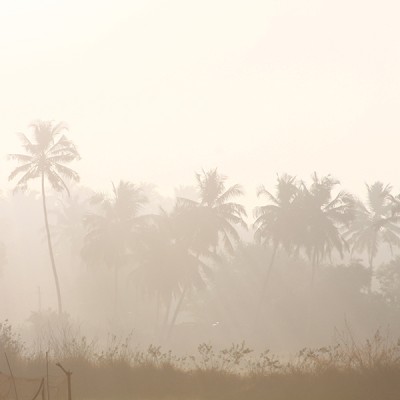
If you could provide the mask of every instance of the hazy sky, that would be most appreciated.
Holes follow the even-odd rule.
[[[258,184],[274,182],[275,173],[287,172],[307,178],[313,170],[338,176],[349,190],[360,190],[365,180],[379,179],[390,182],[399,190],[398,176],[400,89],[400,6],[398,1],[341,0],[282,0],[242,1],[228,0],[110,1],[88,0],[73,1],[15,0],[1,2],[0,29],[0,69],[0,150],[4,154],[20,149],[15,132],[24,131],[31,120],[38,118],[68,121],[70,128],[70,136],[79,147],[83,159],[77,167],[84,182],[98,189],[108,188],[110,180],[148,181],[158,184],[162,192],[169,193],[175,185],[192,183],[194,170],[216,166],[251,192]],[[12,165],[2,157],[0,167],[1,187],[8,188],[6,178]]]

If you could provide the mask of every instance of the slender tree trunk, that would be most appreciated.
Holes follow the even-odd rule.
[[[263,284],[261,295],[261,303],[263,299],[263,298],[265,295],[266,289],[267,289],[271,274],[272,270],[274,264],[277,251],[278,247],[278,245],[274,245],[273,252],[271,256],[267,271],[267,274]]]
[[[178,315],[181,309],[183,302],[183,301],[188,290],[188,283],[186,283],[184,287],[180,298],[174,313],[171,321],[167,337],[167,340],[169,340]]]
[[[267,272],[262,288],[259,302],[258,306],[256,310],[255,324],[255,328],[257,327],[260,315],[262,304],[263,303],[266,292],[270,278],[275,259],[278,247],[276,243],[273,248],[273,250],[269,263],[267,270]]]
[[[368,288],[368,294],[371,294],[372,290],[372,286],[373,272],[373,261],[374,257],[373,256],[369,256],[369,270],[370,276]]]
[[[315,253],[313,254],[312,265],[311,282],[311,291],[313,290],[314,286],[315,277],[317,269],[318,269],[319,263],[319,258],[317,254]]]
[[[118,298],[118,268],[115,264],[114,267],[114,316],[115,318],[117,314]]]
[[[61,295],[59,280],[56,267],[51,237],[48,220],[47,208],[45,188],[44,175],[42,171],[42,198],[44,215],[48,246],[51,263],[55,284],[57,293],[58,305],[58,313],[61,314],[63,313]]]
[[[161,294],[157,293],[156,298],[156,310],[155,327],[155,332],[157,335],[159,330],[160,324],[159,325],[160,316],[160,304],[161,302],[160,295]]]
[[[172,297],[171,296],[166,307],[165,314],[162,326],[163,329],[167,328],[168,322],[170,311],[172,301]]]

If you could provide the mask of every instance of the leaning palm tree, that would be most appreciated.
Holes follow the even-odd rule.
[[[145,204],[147,204],[147,199],[141,188],[129,182],[121,181],[116,187],[113,183],[113,189],[112,196],[108,196],[103,194],[95,195],[92,199],[92,204],[98,207],[97,211],[86,214],[84,218],[84,224],[87,232],[84,241],[84,245],[82,251],[82,256],[87,265],[94,266],[105,265],[114,271],[114,314],[117,310],[118,282],[118,275],[120,268],[129,264],[136,246],[138,245],[138,234],[143,222],[144,217],[140,216],[140,213]]]
[[[234,185],[226,188],[225,182],[227,178],[219,173],[216,168],[207,172],[203,170],[201,174],[196,174],[198,197],[199,201],[178,197],[174,217],[180,233],[180,237],[184,238],[187,249],[197,258],[197,266],[206,265],[201,261],[201,257],[216,257],[218,248],[221,243],[224,250],[231,254],[234,250],[234,245],[240,241],[240,235],[235,227],[240,226],[245,230],[247,226],[244,220],[246,213],[244,206],[231,200],[243,195],[243,191],[240,185]],[[188,268],[183,280],[184,284],[182,288],[181,295],[171,321],[169,335],[172,330],[185,298],[190,289],[190,272]]]
[[[385,185],[381,182],[376,182],[371,185],[366,185],[367,191],[367,201],[365,205],[362,201],[357,201],[356,217],[346,234],[351,245],[352,252],[367,253],[368,261],[371,277],[374,269],[374,260],[382,243],[388,244],[391,249],[395,246],[400,246],[400,229],[396,224],[398,217],[398,204],[394,203],[395,199],[390,195],[392,188],[390,185]]]
[[[17,181],[16,190],[26,190],[29,181],[39,178],[41,181],[41,187],[43,207],[48,246],[52,269],[57,293],[58,305],[58,312],[61,314],[63,310],[59,280],[53,250],[51,233],[49,228],[47,204],[46,201],[45,180],[47,179],[53,189],[57,191],[61,191],[65,190],[69,196],[69,190],[65,178],[77,182],[79,182],[79,176],[77,172],[64,165],[80,158],[79,154],[73,142],[64,135],[67,128],[66,124],[62,122],[56,124],[51,121],[45,121],[39,120],[32,123],[30,126],[33,130],[33,138],[32,142],[25,134],[21,133],[19,135],[26,154],[10,154],[8,158],[18,161],[21,165],[16,168],[9,176],[9,181],[19,176],[19,180]]]

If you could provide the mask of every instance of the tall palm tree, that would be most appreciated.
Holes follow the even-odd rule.
[[[332,194],[334,189],[340,182],[328,175],[320,179],[315,172],[312,177],[312,185],[308,188],[303,182],[301,186],[301,194],[297,199],[297,208],[299,225],[298,246],[304,249],[312,264],[312,270],[311,285],[313,285],[316,271],[321,262],[327,257],[331,258],[332,253],[335,249],[342,258],[345,249],[347,249],[347,243],[342,232],[343,228],[349,224],[353,217],[354,205],[354,200],[352,196],[344,191],[340,191],[336,195]]]
[[[388,244],[392,250],[392,246],[400,246],[400,228],[396,225],[397,219],[397,206],[396,202],[393,209],[393,203],[396,199],[391,196],[392,187],[383,183],[378,181],[371,185],[366,185],[367,191],[367,201],[365,205],[362,201],[357,201],[356,206],[356,217],[346,234],[351,245],[351,251],[361,253],[365,251],[368,257],[368,261],[371,277],[374,269],[374,260],[382,243]]]
[[[196,174],[197,186],[199,201],[178,197],[175,213],[176,222],[189,250],[198,260],[198,265],[202,265],[201,256],[209,257],[211,252],[213,257],[217,257],[217,249],[222,243],[222,249],[232,254],[234,250],[234,244],[240,242],[240,236],[236,228],[237,225],[247,230],[247,225],[244,220],[246,213],[244,206],[231,200],[243,195],[243,191],[240,185],[234,185],[226,188],[225,182],[227,178],[219,173],[216,168]],[[183,304],[185,298],[190,289],[190,279],[186,276],[179,300],[173,315],[170,326],[170,334]],[[190,273],[187,269],[186,274]]]
[[[79,176],[77,172],[64,165],[80,158],[79,154],[73,142],[67,138],[65,134],[67,127],[65,123],[61,122],[56,124],[51,121],[45,121],[40,120],[33,122],[30,126],[33,131],[33,138],[32,142],[25,134],[20,133],[19,136],[26,154],[10,154],[9,158],[18,162],[23,165],[18,166],[9,176],[9,181],[19,176],[19,180],[17,181],[16,190],[26,190],[29,181],[39,178],[41,182],[42,201],[49,253],[57,293],[58,305],[58,312],[61,314],[63,310],[59,280],[56,266],[48,220],[48,213],[46,200],[45,181],[47,179],[53,189],[57,191],[61,191],[65,190],[69,196],[69,191],[65,178],[79,183]]]
[[[236,228],[237,225],[247,230],[247,225],[244,220],[246,213],[244,206],[231,200],[244,194],[240,185],[236,184],[227,188],[225,185],[226,177],[218,173],[217,169],[212,169],[208,171],[203,170],[201,174],[196,173],[197,186],[199,201],[192,200],[184,198],[178,198],[178,211],[186,223],[182,225],[182,229],[186,230],[186,235],[190,241],[190,246],[197,254],[207,253],[211,248],[215,252],[221,242],[224,248],[228,253],[232,253],[234,249],[234,244],[240,241],[240,236]]]
[[[268,204],[257,207],[254,211],[255,220],[254,224],[255,232],[254,236],[257,242],[267,245],[272,245],[272,253],[262,291],[262,297],[267,287],[278,248],[281,246],[289,253],[291,251],[296,240],[295,234],[296,230],[295,219],[295,202],[299,192],[298,186],[294,177],[288,175],[278,176],[278,181],[276,187],[276,194],[274,195],[267,191],[264,186],[259,187],[257,193],[258,197],[267,197]]]
[[[117,307],[118,285],[118,275],[119,269],[129,263],[138,243],[138,234],[143,222],[143,217],[139,214],[146,203],[147,205],[147,199],[140,188],[129,182],[121,181],[116,187],[113,183],[113,189],[112,196],[107,196],[103,194],[95,195],[92,199],[92,204],[98,206],[99,210],[88,214],[84,217],[84,224],[87,231],[82,252],[82,256],[85,262],[89,265],[97,266],[103,264],[110,268],[114,271],[114,313],[116,313]]]

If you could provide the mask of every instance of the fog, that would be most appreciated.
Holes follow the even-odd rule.
[[[1,4],[0,23],[1,72],[0,167],[0,322],[7,321],[20,333],[28,348],[49,346],[52,330],[69,328],[71,334],[104,343],[111,337],[128,338],[140,349],[152,344],[182,354],[191,354],[201,342],[221,347],[243,342],[260,352],[268,347],[285,358],[304,347],[331,345],[343,332],[360,341],[384,329],[393,339],[400,336],[400,224],[400,190],[397,169],[400,94],[399,3],[392,1],[375,2],[355,0],[324,2],[315,0],[267,1],[57,1],[17,1]]]

